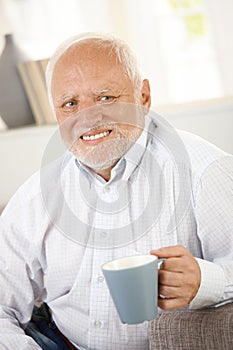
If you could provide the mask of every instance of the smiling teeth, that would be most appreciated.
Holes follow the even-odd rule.
[[[110,133],[110,131],[106,131],[98,134],[88,136],[84,136],[82,137],[84,141],[94,140],[108,136]]]

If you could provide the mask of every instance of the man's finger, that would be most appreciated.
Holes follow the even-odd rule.
[[[173,310],[181,308],[187,306],[187,301],[185,299],[181,298],[158,298],[158,305],[161,309],[166,310]]]
[[[158,256],[160,258],[167,258],[176,257],[180,257],[184,255],[188,255],[191,256],[191,255],[185,247],[180,245],[178,245],[176,246],[162,247],[162,248],[155,250],[151,250],[150,254]]]
[[[186,260],[191,259],[188,257],[180,257],[176,258],[169,258],[163,261],[163,262],[160,267],[160,270],[164,270],[176,272],[182,272],[187,269],[187,267],[189,264],[190,263]]]
[[[167,298],[183,298],[183,292],[181,287],[176,287],[172,286],[162,285],[160,283],[158,290],[158,294]]]
[[[179,287],[183,285],[183,281],[182,274],[180,273],[176,273],[168,271],[163,270],[159,270],[158,273],[159,279],[159,283],[162,285],[172,286],[175,287]]]

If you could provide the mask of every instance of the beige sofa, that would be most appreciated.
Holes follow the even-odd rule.
[[[221,307],[198,310],[181,310],[165,312],[157,316],[156,319],[150,322],[148,331],[149,335],[150,350],[233,350],[233,303]]]

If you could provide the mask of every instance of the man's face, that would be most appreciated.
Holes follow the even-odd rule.
[[[55,67],[52,82],[52,96],[55,108],[57,119],[61,129],[61,133],[66,141],[68,140],[69,148],[80,161],[91,168],[95,171],[101,173],[101,169],[111,169],[116,163],[127,151],[140,135],[144,124],[144,114],[135,107],[135,103],[143,104],[143,96],[144,92],[139,91],[136,102],[135,95],[135,90],[133,84],[125,73],[122,67],[113,55],[109,56],[106,51],[91,46],[86,44],[83,44],[70,49],[60,58]]]

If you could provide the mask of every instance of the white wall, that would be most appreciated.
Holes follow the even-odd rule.
[[[166,106],[155,108],[153,109],[156,111],[167,119],[171,124],[177,128],[183,129],[194,133],[213,143],[220,148],[227,152],[233,154],[233,97],[227,97],[229,98],[218,99],[214,100],[183,104],[174,106]]]
[[[213,42],[215,50],[217,57],[218,65],[224,92],[226,96],[233,94],[233,83],[232,85],[233,77],[233,38],[232,40],[233,32],[233,0],[205,0],[204,3],[211,22],[213,34]]]
[[[43,152],[50,138],[56,129],[56,126],[43,126],[39,127],[30,127],[0,132],[0,157],[1,171],[0,194],[0,207],[6,204],[9,199],[20,185],[34,172],[40,168]],[[153,110],[165,117],[173,125],[178,128],[193,132],[211,142],[226,151],[233,154],[233,98],[210,101],[208,102],[171,106],[167,106],[153,108]]]
[[[51,136],[56,128],[53,126],[40,126],[34,127],[28,127],[9,130],[0,132],[0,162],[1,166],[0,179],[0,210],[7,202],[21,184],[32,174],[40,168],[43,152]]]

